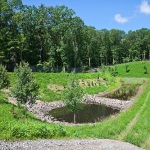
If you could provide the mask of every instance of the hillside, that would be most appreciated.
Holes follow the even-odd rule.
[[[140,94],[136,97],[134,102],[132,106],[127,110],[115,116],[113,116],[101,122],[98,122],[94,124],[87,124],[75,126],[57,125],[59,124],[50,124],[44,121],[37,120],[31,113],[26,112],[24,108],[19,106],[19,107],[14,106],[8,103],[7,97],[8,97],[4,91],[0,91],[0,140],[19,140],[44,139],[64,139],[85,138],[114,139],[128,142],[141,147],[149,149],[150,147],[149,143],[150,135],[149,129],[150,127],[149,122],[150,110],[149,112],[150,102],[150,93],[149,95],[150,87],[150,83],[148,79],[144,84],[142,80],[138,78],[149,78],[150,62],[131,62],[133,63],[128,63],[130,71],[126,73],[126,64],[122,64],[114,66],[112,66],[117,68],[118,75],[124,82],[132,84],[137,83],[143,83]],[[59,74],[39,73],[35,73],[36,80],[40,85],[40,92],[48,91],[47,85],[51,84],[55,84],[63,85],[67,83],[68,74]],[[98,73],[86,73],[84,74],[77,74],[79,79],[82,79],[82,81],[88,81],[90,84],[95,85],[95,79],[97,79]],[[11,85],[15,84],[15,77],[13,73],[8,73],[11,80]],[[110,88],[114,88],[119,84],[110,84],[110,86],[102,90],[103,91],[107,90]],[[143,66],[147,66],[148,73],[144,74]],[[50,91],[44,96],[48,99],[51,95]],[[88,90],[95,88],[90,86]],[[92,83],[89,82],[92,78]]]
[[[143,78],[149,78],[150,76],[150,61],[136,61],[138,62],[123,63],[125,64],[114,65],[113,68],[115,68],[118,73],[118,76],[121,77],[128,77]],[[144,65],[147,69],[147,74],[146,71],[144,68]],[[128,71],[126,73],[126,69],[127,67]]]

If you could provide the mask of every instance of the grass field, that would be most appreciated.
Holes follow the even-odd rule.
[[[116,68],[117,73],[118,71],[118,76],[121,77],[129,77],[144,78],[149,78],[150,76],[150,62],[148,61],[142,61],[137,62],[134,62],[121,64],[113,66],[113,68]],[[147,69],[147,73],[145,73],[145,71],[144,67],[145,65]],[[128,70],[126,73],[126,66],[128,66]]]
[[[34,73],[34,75],[39,86],[39,92],[38,99],[45,101],[49,101],[62,100],[63,98],[63,90],[57,90],[57,91],[48,88],[48,85],[57,85],[58,87],[61,86],[65,87],[67,85],[68,79],[70,75],[69,73]],[[91,94],[95,94],[106,90],[110,90],[118,86],[119,82],[117,78],[111,77],[107,72],[101,79],[100,83],[102,82],[105,84],[95,85],[97,86],[91,85],[98,81],[98,77],[103,76],[99,73],[81,73],[75,75],[76,77],[77,78],[86,82],[86,86],[83,88],[85,93]],[[9,77],[11,81],[11,87],[15,84],[15,80],[16,80],[15,76],[13,73],[9,73]],[[86,81],[87,80],[92,80],[90,81]]]
[[[149,79],[150,75],[150,62],[134,62],[129,64],[130,71],[127,74],[126,71],[125,64],[117,65],[117,71],[120,78],[125,77],[122,79],[126,83],[142,83],[143,78],[147,78],[147,81],[143,85],[141,94],[137,97],[133,105],[127,110],[116,116],[113,116],[106,120],[95,124],[89,124],[78,126],[65,126],[53,124],[49,124],[41,121],[35,118],[30,113],[26,113],[23,108],[14,107],[10,104],[8,104],[6,95],[1,91],[0,94],[0,139],[3,140],[3,139],[14,140],[45,138],[47,139],[52,138],[66,138],[64,139],[73,138],[104,138],[115,139],[124,141],[129,142],[147,149],[150,149],[150,127],[149,123],[150,121],[150,113],[149,109],[150,107],[150,83]],[[40,92],[46,92],[47,84],[55,84],[66,85],[69,74],[62,75],[60,74],[52,74],[36,73],[35,76],[37,80],[41,87]],[[96,73],[88,73],[86,74],[79,74],[79,78],[90,79],[97,78],[98,74]],[[110,89],[115,87],[120,83],[116,83],[111,85],[103,90]],[[143,64],[147,66],[148,74],[144,74]],[[13,82],[10,84],[14,84],[14,75],[10,72],[10,78]],[[49,91],[46,96],[48,95],[53,96]],[[134,79],[136,78],[142,78],[140,79]],[[60,79],[60,81],[57,80]]]

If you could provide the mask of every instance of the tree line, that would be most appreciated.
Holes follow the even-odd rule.
[[[91,26],[87,26],[81,18],[77,16],[73,10],[65,6],[58,6],[54,7],[41,5],[37,7],[33,5],[31,6],[23,5],[22,0],[0,0],[0,63],[7,66],[7,70],[13,70],[16,64],[24,61],[29,63],[30,65],[41,66],[48,72],[55,72],[57,68],[65,68],[65,70],[69,70],[69,68],[84,67],[92,67],[104,65],[110,65],[127,62],[133,61],[144,60],[150,60],[150,29],[144,28],[134,31],[130,31],[127,33],[122,30],[116,29],[107,30],[107,29],[98,30]]]

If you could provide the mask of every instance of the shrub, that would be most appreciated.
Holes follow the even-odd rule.
[[[112,69],[112,73],[110,74],[114,77],[116,77],[118,75],[117,68],[117,67],[113,68]]]
[[[144,74],[148,74],[147,68],[148,67],[144,66],[144,71],[145,69]]]
[[[54,132],[52,128],[52,130],[48,129],[45,125],[43,126],[37,127],[36,130],[35,130],[33,135],[32,136],[40,138],[52,138],[54,136]]]
[[[43,71],[47,73],[51,72],[51,70],[50,63],[48,62],[44,62],[43,65]]]
[[[26,107],[21,106],[23,105],[18,104],[18,107],[17,107],[13,105],[11,109],[11,112],[14,118],[17,119],[22,119],[27,118],[27,111]]]
[[[82,73],[86,73],[84,72],[88,71],[89,67],[87,66],[82,66]]]
[[[126,72],[127,73],[130,71],[128,63],[126,66],[125,64]]]
[[[26,128],[20,126],[16,126],[12,128],[11,129],[11,135],[9,135],[13,138],[21,139],[22,138],[27,138],[29,136]]]
[[[54,131],[54,135],[57,137],[62,137],[66,136],[66,130],[62,127],[64,126],[58,125],[59,126],[55,127]]]

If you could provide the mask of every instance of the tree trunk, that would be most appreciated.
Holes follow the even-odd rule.
[[[74,110],[74,124],[76,124],[76,114]]]
[[[76,45],[74,44],[76,44],[73,40],[73,45],[74,57],[74,68],[76,71]]]
[[[91,64],[90,57],[89,58],[89,70],[91,68]]]

